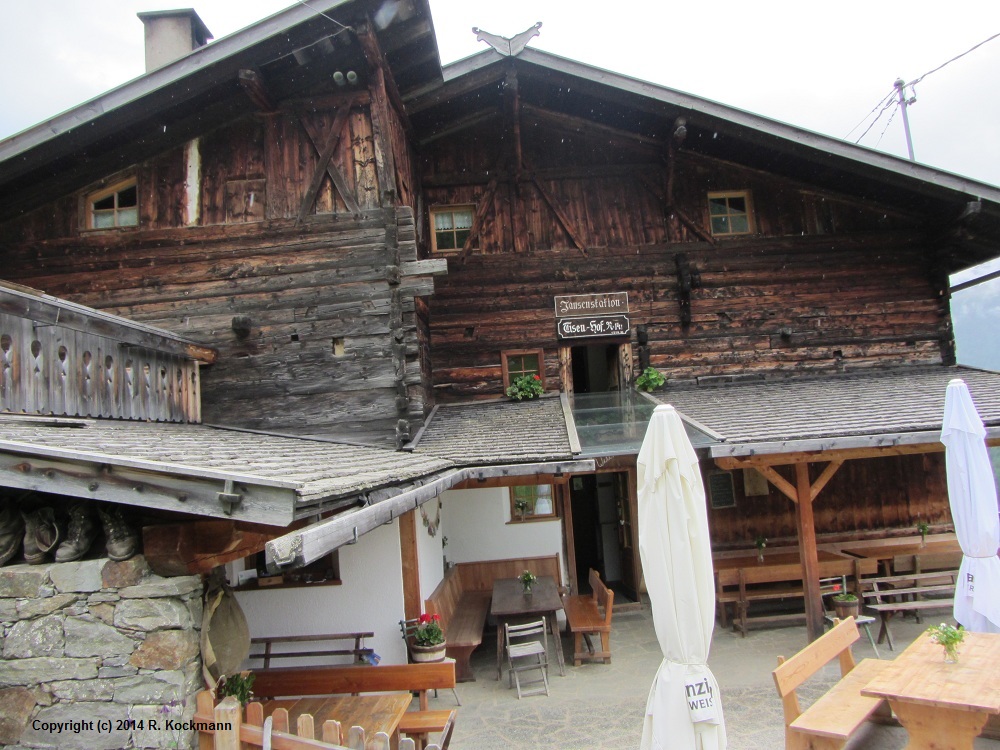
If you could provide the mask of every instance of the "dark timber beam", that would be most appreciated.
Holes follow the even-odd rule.
[[[272,112],[276,110],[275,99],[271,96],[260,72],[254,69],[241,69],[238,74],[239,83],[247,95],[259,110],[264,113]]]
[[[218,566],[263,551],[266,542],[288,531],[284,528],[222,520],[199,520],[181,523],[145,526],[142,531],[144,556],[155,574],[163,576],[176,576],[209,573]]]
[[[340,133],[350,111],[350,106],[345,106],[338,110],[331,132],[326,141],[322,138],[322,134],[304,114],[300,114],[298,118],[320,159],[317,169],[322,168],[330,177],[336,189],[350,212],[357,217],[361,214],[361,209],[342,172],[332,161],[333,151],[336,147],[336,142],[330,151],[331,141],[335,140],[339,141]],[[308,211],[316,197],[314,193],[306,211]],[[305,219],[300,210],[299,222]],[[342,115],[343,119],[338,129],[337,123]],[[324,155],[329,149],[329,154],[324,161]],[[325,143],[325,147],[321,147],[320,143]],[[306,201],[304,197],[303,206]]]
[[[819,580],[819,568],[813,505],[812,485],[809,480],[809,468],[807,464],[796,464],[796,486],[798,498],[796,505],[796,519],[798,531],[800,554],[803,576],[805,608],[808,639],[813,642],[822,635],[824,627],[821,594]]]
[[[350,106],[344,106],[337,110],[331,129],[327,136],[325,145],[319,153],[319,159],[312,179],[303,197],[297,222],[301,224],[312,208],[323,180],[330,169],[337,170],[331,162],[333,156],[338,148],[343,130],[350,112]],[[314,146],[318,145],[318,138],[313,139],[310,133]],[[305,128],[306,117],[300,116]],[[342,196],[347,204],[347,196]],[[347,191],[341,190],[342,194]],[[337,184],[335,179],[333,184]]]

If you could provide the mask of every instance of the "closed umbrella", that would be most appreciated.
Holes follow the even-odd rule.
[[[954,618],[969,631],[1000,633],[1000,558],[996,555],[1000,542],[1000,526],[996,486],[985,442],[985,430],[966,385],[961,379],[953,379],[947,387],[941,441],[946,448],[947,486],[954,525],[963,554],[954,604]]]
[[[651,417],[638,457],[638,502],[639,550],[648,594],[651,602],[654,626],[663,657],[649,694],[641,744],[641,750],[725,750],[727,742],[718,685],[707,663],[715,617],[715,593],[704,489],[696,456],[679,417],[673,406],[658,406]]]

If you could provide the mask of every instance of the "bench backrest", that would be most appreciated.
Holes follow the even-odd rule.
[[[405,691],[422,691],[456,687],[455,663],[449,659],[441,662],[397,665],[356,666],[286,667],[261,670],[256,671],[253,690],[256,697],[270,698]]]
[[[373,653],[373,649],[365,647],[363,639],[375,637],[373,632],[352,632],[352,633],[257,637],[251,639],[251,652],[248,656],[248,660],[263,660],[263,668],[269,668],[271,659],[328,657],[335,656],[351,656],[354,662],[362,661]],[[343,641],[353,642],[353,646],[347,645],[340,648],[331,648],[330,642]],[[295,648],[303,644],[310,648]],[[313,644],[320,648],[312,648]]]
[[[603,608],[605,616],[605,624],[610,625],[612,615],[614,595],[613,591],[609,590],[601,580],[599,573],[593,569],[590,568],[588,578],[594,600],[598,607]]]
[[[529,570],[538,577],[547,576],[553,577],[558,587],[561,583],[558,555],[543,556],[457,563],[456,567],[461,579],[462,591],[492,591],[494,582],[499,579],[517,578],[525,570]]]
[[[430,614],[440,614],[442,625],[446,632],[463,592],[461,578],[457,566],[446,570],[442,580],[434,591],[425,601],[425,613]]]
[[[961,551],[953,552],[938,552],[898,555],[893,558],[893,571],[897,573],[938,571],[956,569],[961,565],[963,555]]]
[[[772,673],[779,695],[783,698],[791,694],[808,679],[831,660],[839,656],[842,675],[846,675],[855,665],[851,645],[860,638],[853,616],[841,622],[825,634],[790,658],[779,657],[779,665]]]

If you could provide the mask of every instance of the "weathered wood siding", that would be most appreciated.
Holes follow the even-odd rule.
[[[915,235],[877,233],[830,238],[814,237],[735,240],[713,246],[703,243],[645,245],[625,248],[590,248],[585,255],[575,250],[556,250],[507,255],[472,255],[449,263],[449,275],[439,282],[429,309],[435,385],[438,393],[454,397],[501,392],[500,352],[505,349],[545,348],[547,382],[559,383],[558,346],[553,298],[557,295],[627,291],[632,325],[647,324],[652,364],[672,379],[766,371],[801,372],[832,371],[844,366],[870,366],[941,362],[943,343],[951,340],[946,301],[937,295],[929,280],[926,245]],[[691,291],[691,325],[682,326],[676,256],[682,252],[701,275],[701,286]]]
[[[933,525],[950,523],[943,453],[847,460],[813,503],[817,534],[847,536],[895,528],[915,533],[916,523],[923,521]],[[794,503],[770,485],[768,496],[745,496],[742,470],[733,475],[736,501],[735,508],[709,509],[709,524],[713,545],[751,548],[756,536],[764,536],[773,547],[786,543],[795,544],[797,538]],[[810,466],[810,479],[814,482],[825,466],[821,464]],[[778,466],[777,471],[794,482],[794,471]],[[714,470],[712,464],[704,464],[703,469]]]
[[[6,264],[5,277],[61,297],[185,334],[220,350],[217,362],[203,371],[204,420],[245,427],[391,443],[405,440],[424,413],[426,390],[421,380],[415,297],[432,293],[433,279],[412,264],[417,260],[412,209],[381,206],[389,197],[380,190],[368,96],[362,93],[318,99],[308,107],[296,105],[272,114],[249,116],[131,168],[122,175],[136,175],[140,198],[139,228],[97,232],[79,230],[88,189],[58,200],[0,228]],[[402,197],[415,202],[413,164],[399,116],[392,112],[385,137],[393,143],[395,174],[383,182],[399,184]],[[307,198],[339,111],[349,107],[329,166],[343,177],[340,189],[325,172],[310,204]],[[250,320],[250,336],[239,337],[232,326],[236,315]],[[341,190],[350,196],[360,213],[352,217]]]
[[[935,249],[918,230],[920,219],[754,170],[680,151],[671,184],[677,212],[667,216],[664,204],[669,177],[662,153],[634,143],[625,144],[587,133],[554,136],[536,114],[537,128],[522,123],[526,171],[519,182],[509,164],[494,184],[501,131],[489,127],[434,141],[421,154],[426,206],[477,203],[490,196],[480,232],[469,252],[450,255],[448,277],[440,282],[429,309],[435,391],[445,399],[502,393],[501,350],[544,348],[548,383],[559,383],[558,345],[553,304],[556,295],[627,291],[632,325],[648,326],[650,363],[672,379],[757,372],[834,371],[840,368],[947,362],[954,354],[943,278],[935,274]],[[709,242],[707,193],[716,190],[751,190],[756,234]],[[696,277],[691,291],[682,291],[678,268],[683,256]],[[681,300],[690,299],[691,323],[682,323]]]

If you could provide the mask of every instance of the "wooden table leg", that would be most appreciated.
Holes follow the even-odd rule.
[[[973,741],[981,732],[990,714],[983,712],[956,710],[890,699],[890,705],[909,736],[909,741],[904,750],[973,750]]]
[[[496,626],[497,628],[496,655],[496,678],[498,682],[502,677],[502,662],[504,642],[504,637],[505,625],[503,620],[498,617]]]
[[[554,612],[549,615],[550,623],[550,629],[556,649],[556,654],[561,676],[565,676],[564,662],[564,658],[558,626],[558,621],[557,614]]]

